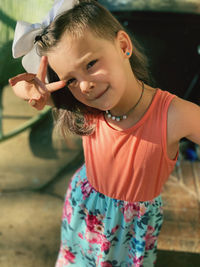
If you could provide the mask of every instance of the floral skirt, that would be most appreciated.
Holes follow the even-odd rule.
[[[63,267],[67,266],[82,267],[96,266],[101,267],[149,267],[154,266],[156,258],[157,240],[163,221],[162,200],[160,195],[151,201],[139,202],[130,202],[114,199],[106,196],[96,191],[90,184],[87,179],[85,165],[83,165],[73,176],[67,192],[63,212],[61,235],[61,246],[56,265],[56,267]]]

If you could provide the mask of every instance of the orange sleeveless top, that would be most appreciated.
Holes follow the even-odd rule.
[[[177,159],[178,153],[174,160],[169,159],[167,152],[167,114],[170,103],[175,96],[166,91],[158,89],[148,109],[144,115],[135,125],[128,129],[120,131],[112,128],[106,121],[102,113],[98,118],[95,131],[92,135],[83,137],[83,143],[87,176],[89,182],[97,191],[104,194],[109,197],[131,202],[140,201],[146,201],[151,200],[160,194],[163,186],[173,169]]]

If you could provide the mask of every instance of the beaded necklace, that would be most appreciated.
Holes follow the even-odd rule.
[[[142,98],[144,91],[144,83],[142,83],[142,91],[140,97],[135,105],[125,114],[119,116],[115,116],[111,114],[110,110],[106,110],[105,112],[107,117],[113,119],[111,120],[115,120],[119,122],[119,121],[127,119],[128,115],[133,111],[140,102]]]

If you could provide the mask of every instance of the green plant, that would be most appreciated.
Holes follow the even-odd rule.
[[[4,88],[8,83],[9,78],[18,74],[24,71],[21,63],[21,59],[12,59],[12,42],[13,40],[15,27],[17,20],[23,20],[31,23],[40,22],[53,4],[53,0],[47,0],[43,1],[37,0],[1,0],[0,3],[0,64],[0,125],[0,141],[5,139],[9,136],[4,136],[3,133],[2,121],[3,115],[3,92]],[[15,133],[19,133],[16,129]]]

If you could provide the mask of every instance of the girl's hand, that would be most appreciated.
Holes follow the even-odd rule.
[[[12,87],[15,94],[22,99],[23,99],[29,102],[32,106],[38,110],[42,110],[43,109],[45,105],[53,105],[53,103],[51,97],[51,92],[57,91],[58,90],[64,87],[67,84],[63,81],[59,81],[53,83],[45,84],[45,79],[47,71],[47,67],[48,63],[47,57],[42,57],[37,75],[29,73],[26,73],[20,74],[10,79],[9,78],[9,82]]]

